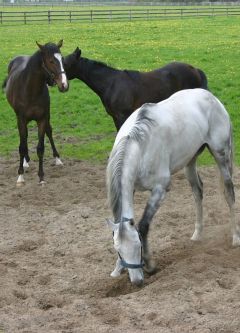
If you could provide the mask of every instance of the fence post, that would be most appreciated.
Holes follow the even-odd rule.
[[[71,10],[69,13],[69,20],[71,24],[72,21],[71,14]]]
[[[50,25],[51,19],[51,13],[49,9],[48,14],[48,22]]]
[[[2,25],[3,21],[3,14],[1,10],[0,15],[0,22]]]
[[[24,12],[24,24],[26,24],[26,12]]]
[[[90,14],[90,21],[93,22],[93,11],[91,9]]]
[[[109,20],[112,20],[112,10],[110,10],[109,13]]]
[[[129,11],[129,19],[131,22],[132,17],[131,8]]]

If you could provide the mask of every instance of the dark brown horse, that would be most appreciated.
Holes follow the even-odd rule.
[[[37,153],[39,160],[39,169],[38,173],[40,184],[44,183],[43,161],[44,149],[44,138],[46,133],[49,139],[53,151],[53,155],[56,159],[56,164],[62,164],[55,146],[52,135],[52,128],[50,124],[50,99],[47,85],[52,85],[57,84],[59,91],[63,92],[68,90],[68,82],[63,67],[60,49],[62,45],[62,39],[58,44],[48,43],[44,45],[37,43],[39,50],[31,56],[18,56],[11,61],[8,66],[8,76],[3,83],[6,93],[8,101],[14,110],[16,114],[20,140],[19,150],[20,158],[20,165],[18,171],[19,176],[16,184],[21,186],[24,182],[23,173],[24,175],[24,166],[28,166],[29,159],[27,141],[28,133],[27,124],[32,120],[36,120],[38,127],[38,138]]]
[[[163,100],[179,90],[195,88],[202,88],[207,89],[207,78],[203,71],[188,64],[176,62],[171,63],[159,69],[149,72],[141,72],[129,70],[118,70],[110,67],[103,63],[85,58],[81,57],[81,51],[77,47],[75,51],[64,58],[64,65],[68,79],[78,78],[87,84],[100,98],[108,114],[112,115],[117,131],[132,112],[138,108],[143,104],[147,102],[155,103]]]

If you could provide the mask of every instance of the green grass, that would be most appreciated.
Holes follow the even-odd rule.
[[[110,65],[120,69],[135,69],[146,71],[160,67],[174,60],[187,62],[204,70],[208,77],[209,86],[212,91],[225,105],[230,114],[234,128],[236,162],[240,164],[240,133],[239,129],[240,71],[239,67],[240,51],[239,45],[240,25],[240,17],[221,17],[211,18],[176,20],[102,23],[85,24],[55,23],[51,25],[44,24],[36,25],[0,26],[0,82],[6,77],[7,65],[11,58],[20,54],[32,54],[36,49],[35,41],[42,43],[64,39],[63,54],[71,53],[78,45],[82,50],[82,56],[103,61]],[[69,157],[96,161],[106,159],[114,141],[115,129],[111,117],[107,115],[98,97],[78,79],[70,82],[70,89],[68,93],[62,94],[55,88],[51,88],[51,114],[56,144],[63,158]],[[18,151],[18,137],[15,116],[7,102],[4,95],[0,93],[0,155],[7,155]],[[37,137],[34,122],[29,139],[31,150],[35,149]],[[201,158],[201,163],[206,164],[212,163],[212,159],[206,154]],[[46,153],[50,155],[50,150],[48,145]]]

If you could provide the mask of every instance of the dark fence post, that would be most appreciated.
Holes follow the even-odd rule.
[[[71,11],[70,10],[69,14],[69,18],[70,24],[72,21],[71,15],[72,15]]]
[[[129,13],[129,19],[131,22],[132,17],[132,13],[130,8]]]
[[[91,9],[90,14],[90,20],[92,23],[93,19],[93,11]]]
[[[51,13],[49,9],[48,14],[48,22],[50,25],[51,19]]]
[[[26,24],[26,12],[24,12],[24,24]]]
[[[3,14],[1,10],[0,15],[0,22],[2,25],[3,21]]]

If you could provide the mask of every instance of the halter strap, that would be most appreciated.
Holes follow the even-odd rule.
[[[142,242],[141,237],[138,231],[139,238],[141,243],[141,262],[138,264],[131,264],[126,262],[121,256],[119,252],[118,251],[118,255],[120,259],[120,263],[122,266],[122,267],[130,269],[136,269],[143,268],[144,264],[143,260],[142,259]],[[120,223],[123,222],[128,222],[132,220],[132,219],[127,218],[123,217]]]
[[[56,84],[55,78],[55,74],[50,71],[49,71],[44,62],[43,60],[42,66],[45,71],[55,83]],[[57,73],[58,74],[66,74],[66,73],[64,70]]]
[[[141,258],[141,262],[138,264],[132,264],[128,263],[123,259],[122,258],[119,252],[118,254],[120,259],[120,263],[122,267],[130,269],[134,269],[143,268],[144,266],[144,262],[143,262]]]

